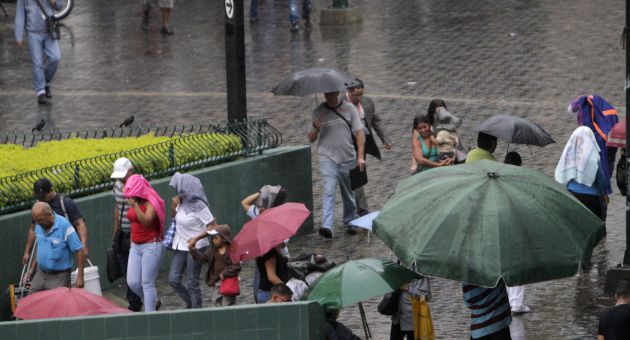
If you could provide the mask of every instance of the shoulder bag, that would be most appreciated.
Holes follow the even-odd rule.
[[[53,16],[49,16],[46,12],[40,0],[36,0],[36,2],[45,18],[46,18],[47,30],[51,37],[55,40],[59,40],[60,38],[60,31],[58,22],[55,20]]]

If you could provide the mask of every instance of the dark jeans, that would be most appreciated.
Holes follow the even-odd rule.
[[[121,267],[123,273],[123,277],[126,281],[127,274],[127,270],[129,254],[131,244],[130,237],[130,232],[122,232],[121,230],[121,234],[118,249],[118,256]],[[127,292],[126,297],[129,302],[128,309],[132,311],[140,311],[142,307],[142,299],[136,294],[127,286]]]
[[[599,196],[595,195],[591,195],[571,192],[581,203],[597,216],[605,222],[604,207],[602,200]]]
[[[414,332],[412,331],[402,331],[400,327],[400,324],[393,324],[392,322],[390,333],[390,340],[404,340],[406,337],[406,340],[414,340]]]
[[[509,327],[509,326],[495,333],[480,338],[474,339],[477,340],[512,340],[510,332]]]

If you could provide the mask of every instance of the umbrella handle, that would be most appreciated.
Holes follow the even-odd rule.
[[[361,317],[362,321],[362,325],[366,336],[366,340],[373,339],[372,336],[365,314],[361,301],[358,304]]]

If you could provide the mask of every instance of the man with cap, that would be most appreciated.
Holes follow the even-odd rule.
[[[126,279],[126,274],[130,248],[131,224],[127,217],[127,213],[129,206],[124,197],[124,186],[127,180],[133,173],[133,169],[131,161],[126,158],[120,158],[115,161],[113,171],[111,178],[116,180],[113,189],[113,194],[115,199],[114,216],[114,224],[112,242],[113,247],[117,250],[119,261],[124,278]],[[127,290],[128,309],[137,312],[141,310],[142,306],[142,300],[133,290],[128,287]]]
[[[69,197],[57,194],[53,189],[52,184],[47,178],[41,178],[34,183],[34,193],[37,201],[48,203],[55,214],[59,215],[65,218],[71,223],[78,235],[83,245],[83,252],[86,257],[88,256],[87,237],[87,227],[80,211],[74,200]],[[33,221],[29,229],[24,254],[22,260],[23,264],[27,264],[30,258],[32,249],[35,241],[35,221]]]
[[[84,288],[84,254],[82,250],[83,246],[74,229],[64,217],[54,213],[49,204],[44,202],[36,202],[32,209],[32,217],[36,224],[35,231],[38,247],[37,258],[38,266],[36,274],[31,283],[30,293],[62,287],[70,287],[71,270],[73,265],[72,255],[75,254],[75,261],[78,268],[76,283],[77,288]]]

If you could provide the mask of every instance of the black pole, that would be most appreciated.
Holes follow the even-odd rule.
[[[630,109],[630,0],[626,0],[626,17],[624,30],[626,69],[625,85],[626,107],[626,132],[630,130],[630,117],[627,116]],[[624,255],[623,264],[625,266],[630,266],[630,193],[627,193],[626,198],[626,247]],[[626,153],[626,188],[630,188],[630,156]],[[630,143],[630,135],[626,134],[626,152]]]
[[[225,30],[226,64],[227,96],[227,100],[228,122],[242,121],[247,119],[246,90],[245,44],[244,33],[244,15],[243,0],[225,0]]]

